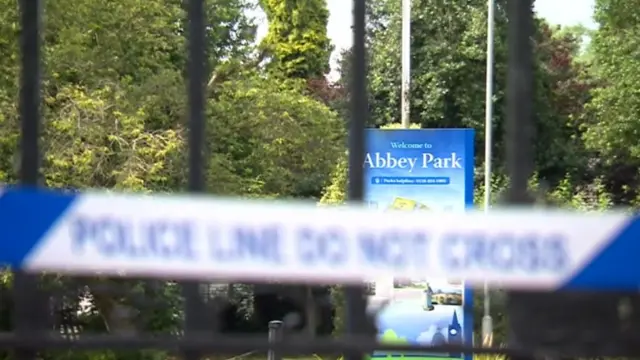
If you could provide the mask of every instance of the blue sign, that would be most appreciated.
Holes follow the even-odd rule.
[[[367,132],[368,150],[365,156],[365,176],[366,188],[365,199],[370,207],[386,212],[395,210],[424,213],[425,218],[429,216],[429,212],[462,212],[473,205],[474,135],[472,129],[427,129],[395,130],[372,129]],[[380,314],[378,320],[381,341],[395,343],[409,343],[425,345],[459,344],[472,342],[473,316],[472,291],[462,283],[432,277],[426,272],[423,277],[410,279],[394,279],[394,299]],[[385,352],[375,352],[373,357],[452,358],[462,358],[463,354],[396,354]],[[421,297],[417,299],[400,295],[411,291]]]

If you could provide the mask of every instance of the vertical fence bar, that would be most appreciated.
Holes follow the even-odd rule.
[[[535,130],[534,126],[533,109],[534,93],[532,37],[533,33],[533,0],[509,0],[508,5],[508,15],[509,19],[508,32],[508,69],[507,92],[507,117],[505,127],[507,171],[510,178],[510,183],[507,201],[512,204],[530,204],[530,197],[528,191],[528,182],[533,173],[534,163],[534,155],[533,139]]]
[[[275,344],[281,342],[283,338],[283,331],[284,329],[283,322],[278,320],[273,320],[268,323],[268,340],[270,344]],[[270,349],[267,354],[267,360],[283,360],[280,352],[273,349]]]
[[[204,160],[205,126],[204,112],[205,108],[205,84],[206,70],[205,21],[204,0],[188,0],[188,18],[189,22],[188,41],[188,50],[189,58],[187,71],[188,77],[189,132],[188,143],[189,149],[188,188],[189,192],[203,192],[205,187],[204,170],[205,165]]]
[[[508,27],[508,68],[507,91],[507,116],[505,128],[507,171],[510,178],[510,184],[507,195],[507,203],[515,205],[525,205],[533,203],[528,191],[528,182],[533,173],[534,165],[534,152],[533,139],[535,130],[533,109],[534,99],[534,84],[532,38],[533,32],[533,0],[509,0],[507,9],[509,22]],[[509,318],[509,345],[515,348],[523,346],[519,334],[528,325],[521,321],[526,318],[528,294],[519,292],[509,292],[508,314]],[[526,360],[530,357],[512,357],[512,360]]]
[[[362,202],[364,197],[364,170],[363,166],[364,162],[365,144],[365,128],[367,120],[368,107],[367,100],[365,40],[365,0],[354,0],[354,16],[353,31],[354,35],[353,44],[353,63],[351,85],[351,119],[349,129],[349,167],[348,200],[351,202]]]
[[[188,85],[189,127],[188,132],[188,191],[196,193],[203,192],[205,188],[204,174],[205,170],[204,152],[205,130],[205,82],[206,72],[205,19],[204,0],[187,0],[188,35],[188,61],[187,65]],[[203,297],[200,291],[200,284],[196,281],[188,281],[182,284],[182,291],[185,303],[185,337],[205,331],[208,325],[215,329],[216,324],[207,324],[207,319],[215,322],[216,316],[205,316],[206,309]],[[185,360],[195,360],[200,358],[204,355],[198,351],[188,350],[183,353]]]
[[[40,16],[42,4],[40,0],[20,0],[21,40],[21,67],[20,100],[21,134],[21,162],[19,179],[22,186],[38,186],[40,161],[39,156],[40,97],[40,43],[41,21]],[[42,333],[46,323],[46,313],[44,309],[44,300],[38,292],[37,283],[37,275],[28,274],[19,270],[15,272],[14,289],[15,309],[14,313],[16,335],[21,339],[26,340]],[[16,348],[16,360],[34,360],[37,356],[36,350],[28,347]]]
[[[365,127],[367,120],[368,107],[367,100],[366,72],[365,27],[365,0],[354,0],[353,17],[353,57],[351,91],[351,120],[349,128],[349,166],[348,199],[349,203],[359,203],[363,201],[364,193],[364,154],[366,146],[365,141]],[[365,292],[363,285],[354,285],[345,287],[346,305],[346,312],[345,325],[348,335],[365,334],[367,321]],[[345,354],[347,360],[362,360],[365,355],[361,353]]]
[[[39,154],[40,106],[40,40],[41,22],[40,15],[41,0],[21,0],[21,50],[22,62],[20,90],[20,109],[22,137],[21,142],[21,156],[20,181],[23,186],[38,186],[40,160]]]

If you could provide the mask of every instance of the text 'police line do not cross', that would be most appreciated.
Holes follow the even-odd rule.
[[[615,290],[637,288],[640,271],[633,258],[640,248],[635,238],[640,234],[640,225],[636,219],[620,214],[578,214],[562,212],[498,211],[488,214],[472,212],[458,214],[380,213],[374,210],[353,207],[321,208],[308,204],[238,201],[207,198],[90,194],[61,194],[43,191],[11,189],[0,195],[0,228],[5,236],[0,251],[0,262],[27,270],[40,271],[45,270],[79,274],[104,273],[168,277],[202,277],[241,280],[272,278],[276,280],[358,282],[377,276],[450,278],[463,279],[471,284],[480,284],[486,280],[510,287],[548,289],[568,288]]]

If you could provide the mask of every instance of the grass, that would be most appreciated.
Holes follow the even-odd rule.
[[[426,357],[409,356],[405,357],[401,355],[396,356],[376,357],[368,357],[367,360],[376,360],[378,359],[383,360],[389,359],[398,360],[402,359],[413,360],[445,360],[451,358],[435,357],[424,356]],[[336,357],[322,357],[313,353],[313,355],[294,357],[286,357],[282,360],[344,360],[344,356]],[[258,356],[254,354],[253,356],[226,358],[218,358],[208,357],[207,360],[266,360],[267,356]],[[502,355],[492,355],[482,354],[480,355],[474,355],[472,360],[505,360],[506,357]]]
[[[423,357],[411,356],[405,357],[401,355],[397,356],[376,357],[368,359],[397,359],[420,360],[441,360],[448,359],[450,358],[436,357],[431,357],[427,356]],[[285,358],[282,360],[344,360],[344,357],[334,358],[327,357],[323,358],[317,355],[313,355],[311,356]],[[480,355],[474,355],[472,360],[504,360],[507,358],[503,355],[492,355],[482,354]]]
[[[374,360],[381,359],[379,360],[388,359],[393,359],[422,360],[435,360],[456,359],[454,358],[439,357],[421,356],[410,356],[396,355],[392,356],[391,355],[387,356],[381,356],[368,358]],[[500,355],[491,355],[483,354],[481,355],[474,355],[472,360],[504,360],[506,356]]]

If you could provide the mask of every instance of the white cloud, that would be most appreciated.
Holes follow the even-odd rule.
[[[419,344],[424,345],[430,345],[432,341],[433,337],[437,331],[437,329],[435,325],[431,325],[427,331],[420,333],[416,340]]]

